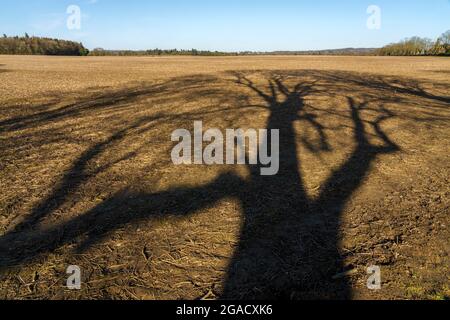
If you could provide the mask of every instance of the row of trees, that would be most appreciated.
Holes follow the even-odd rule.
[[[56,39],[36,37],[30,37],[26,33],[24,37],[9,37],[5,35],[0,39],[0,54],[25,55],[53,55],[76,56],[83,56],[89,54],[89,50],[84,47],[81,43],[70,41]]]
[[[402,41],[401,42],[388,45],[378,50],[377,53],[379,55],[394,56],[408,56],[431,55],[435,56],[440,55],[446,55],[450,56],[450,30],[439,37],[436,41],[432,41],[431,39],[416,37],[409,38]]]
[[[161,56],[159,55],[169,56],[173,55],[182,56],[236,56],[259,55],[374,55],[376,49],[372,48],[349,48],[333,50],[307,51],[285,51],[263,52],[247,51],[235,52],[231,52],[209,51],[192,49],[190,50],[180,50],[176,49],[164,50],[159,49],[147,50],[139,50],[135,51],[129,50],[107,50],[100,48],[96,48],[90,52],[90,55],[95,56]]]
[[[215,51],[207,51],[194,49],[188,50],[180,50],[176,49],[164,50],[160,49],[146,50],[140,50],[136,51],[128,50],[105,50],[101,48],[97,48],[90,52],[90,55],[95,56],[150,56],[171,55],[194,56],[220,56],[237,55],[237,53],[231,53]]]

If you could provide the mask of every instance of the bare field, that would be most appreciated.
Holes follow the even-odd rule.
[[[268,299],[448,299],[450,295],[449,261],[450,85],[450,58],[341,57],[287,57],[279,56],[207,58],[202,57],[84,58],[0,56],[0,299]],[[171,161],[171,133],[178,128],[192,130],[195,120],[202,120],[206,128],[280,129],[280,173],[275,176],[259,176],[257,166],[174,166]],[[82,290],[71,291],[66,288],[66,268],[71,264],[82,267]],[[381,266],[382,288],[376,291],[367,289],[367,266]]]

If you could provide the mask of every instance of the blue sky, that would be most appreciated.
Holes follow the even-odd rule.
[[[377,47],[415,35],[423,37],[435,38],[445,31],[450,29],[450,0],[270,0],[101,0],[0,0],[0,32],[9,35],[20,35],[27,32],[31,35],[46,36],[68,39],[82,42],[89,48],[102,47],[106,49],[130,49],[171,48],[234,51],[252,50],[257,51],[320,49],[351,47]],[[66,21],[69,16],[66,12],[69,5],[78,5],[81,10],[81,30],[67,30]],[[366,22],[370,15],[366,12],[369,5],[377,5],[381,10],[381,30],[368,30]]]

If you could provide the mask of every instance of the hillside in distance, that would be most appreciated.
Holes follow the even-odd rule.
[[[343,48],[341,49],[335,49],[317,50],[295,51],[278,51],[272,52],[272,54],[279,55],[375,55],[378,49],[379,48]]]

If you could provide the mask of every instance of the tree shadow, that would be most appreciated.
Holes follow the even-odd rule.
[[[450,96],[442,96],[430,93],[423,86],[423,82],[413,79],[407,79],[399,77],[389,76],[381,76],[362,74],[357,74],[343,71],[335,72],[314,71],[322,74],[326,74],[329,80],[333,80],[338,83],[344,80],[350,85],[351,84],[364,87],[378,91],[386,91],[397,94],[404,94],[440,102],[447,104],[450,103]],[[435,83],[436,87],[443,90],[448,93],[449,87],[445,84],[441,84]]]
[[[214,205],[224,198],[233,198],[242,205],[242,218],[239,243],[229,264],[221,299],[351,299],[351,289],[347,279],[332,279],[335,274],[346,270],[340,250],[341,235],[340,230],[342,214],[348,201],[365,180],[374,161],[380,156],[398,152],[401,148],[383,131],[383,123],[397,116],[385,106],[386,101],[380,97],[374,120],[364,120],[363,113],[375,111],[364,98],[353,98],[350,94],[353,85],[377,91],[398,89],[398,84],[380,80],[361,81],[359,76],[348,73],[310,71],[306,72],[271,72],[264,73],[267,85],[255,84],[246,72],[230,73],[233,85],[244,89],[265,103],[259,107],[270,112],[265,128],[280,130],[280,170],[276,176],[261,176],[259,165],[248,165],[249,177],[245,179],[232,172],[222,174],[210,183],[194,188],[177,188],[155,193],[137,193],[124,190],[117,193],[93,209],[68,221],[44,228],[37,229],[41,220],[62,204],[75,187],[79,187],[99,171],[86,174],[86,164],[132,131],[137,137],[144,131],[163,122],[195,119],[203,114],[190,113],[173,115],[162,114],[141,118],[85,152],[74,163],[50,196],[39,204],[27,218],[0,239],[0,268],[4,270],[30,261],[39,255],[53,252],[65,244],[77,242],[77,252],[81,253],[104,239],[112,232],[128,224],[150,219],[163,219],[170,216],[187,216]],[[326,129],[315,109],[305,102],[306,97],[318,93],[340,95],[347,101],[346,117],[351,121],[354,147],[347,159],[335,169],[322,185],[318,196],[313,198],[307,193],[303,176],[300,171],[299,144],[295,124],[312,126],[319,137],[318,144],[303,138],[302,143],[311,152],[333,152]],[[54,115],[45,112],[37,115],[43,122],[80,112],[76,107],[57,111]],[[402,92],[442,102],[448,100],[413,88],[402,82]],[[37,116],[24,119],[16,119],[7,124],[11,130],[30,124]],[[113,108],[111,104],[100,103],[89,106]],[[139,91],[144,95],[156,93],[149,88]],[[224,108],[213,111],[212,115],[223,113]],[[344,92],[341,85],[350,85]],[[166,93],[170,93],[172,86],[168,86]],[[372,143],[374,136],[380,143]],[[178,81],[176,88],[183,90]],[[103,170],[115,162],[98,169]],[[140,151],[135,149],[128,156]],[[187,82],[195,83],[193,77]],[[210,94],[225,94],[219,91]],[[291,86],[293,79],[298,82]]]
[[[24,115],[10,118],[0,121],[0,133],[5,132],[12,132],[27,129],[34,128],[76,117],[86,117],[90,114],[97,113],[101,111],[105,112],[118,113],[134,108],[133,104],[143,97],[150,96],[157,96],[171,91],[175,95],[180,93],[180,90],[191,90],[200,87],[217,80],[215,77],[201,76],[192,76],[173,79],[152,85],[140,85],[116,91],[106,90],[102,92],[95,92],[85,98],[80,99],[78,92],[74,94],[76,102],[58,106],[60,99],[60,93],[56,92],[53,96],[48,99],[52,101],[44,105],[40,104],[34,106],[20,107],[19,108],[28,110],[37,111]],[[11,109],[11,106],[2,106],[2,109],[7,110]]]

